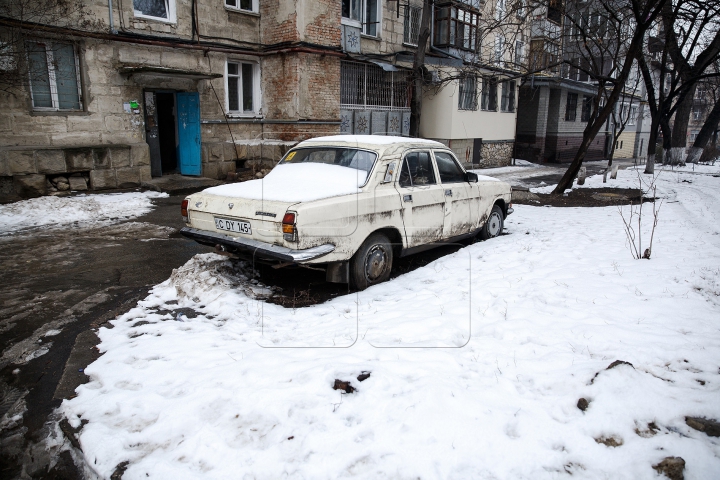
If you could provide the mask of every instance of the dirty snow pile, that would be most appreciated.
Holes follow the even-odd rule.
[[[246,286],[256,284],[250,272],[213,253],[195,256],[135,307],[99,331],[103,355],[85,370],[91,379],[60,407],[77,433],[88,468],[105,479],[126,465],[123,479],[168,478],[447,478],[540,479],[557,477],[639,479],[659,478],[653,467],[668,457],[682,457],[687,480],[720,477],[720,440],[687,426],[685,416],[720,419],[720,177],[687,174],[692,183],[660,174],[657,189],[672,197],[663,204],[650,260],[633,260],[617,208],[558,208],[518,205],[506,224],[508,235],[469,246],[381,285],[310,307],[289,309],[258,300]],[[357,390],[350,394],[332,388],[336,379],[350,382]],[[585,411],[577,407],[581,397],[589,402]],[[371,375],[361,383],[357,377],[365,371]]]
[[[42,230],[53,228],[64,227],[72,224],[85,227],[109,224],[118,221],[137,217],[147,213],[153,208],[152,199],[167,197],[168,193],[147,192],[62,196],[46,196],[17,202],[12,204],[0,205],[0,235],[15,233],[20,230],[37,227],[46,227]]]

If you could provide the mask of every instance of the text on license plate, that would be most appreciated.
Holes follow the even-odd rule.
[[[216,228],[220,230],[230,231],[250,235],[251,233],[251,224],[248,222],[235,220],[231,220],[219,218],[215,218]]]

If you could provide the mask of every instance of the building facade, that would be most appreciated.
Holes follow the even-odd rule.
[[[0,189],[28,196],[67,190],[124,188],[137,186],[155,176],[173,173],[221,178],[238,168],[277,161],[288,148],[309,137],[346,132],[376,134],[408,134],[411,92],[409,76],[418,34],[422,2],[384,2],[377,0],[141,0],[119,1],[93,0],[84,3],[94,23],[77,29],[67,18],[39,25],[23,17],[5,0],[9,14],[1,20],[2,26],[23,32],[22,57],[28,61],[18,72],[25,80],[11,92],[0,92]],[[472,100],[467,82],[463,91],[457,81],[439,94],[429,91],[419,134],[448,143],[463,161],[509,162],[514,130],[514,102],[517,97],[496,81],[484,90],[493,103]],[[457,68],[470,64],[456,52],[473,52],[477,41],[438,32],[428,50],[428,63]],[[435,16],[448,15],[452,7],[468,13],[467,26],[477,32],[480,3],[475,0],[436,2]],[[444,17],[431,23],[438,28],[451,21]],[[496,141],[506,144],[502,149],[491,146]],[[481,97],[477,85],[472,95]]]

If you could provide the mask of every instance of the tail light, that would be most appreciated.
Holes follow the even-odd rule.
[[[187,211],[189,201],[186,199],[182,201],[181,206],[181,214],[183,218],[183,221],[187,222],[188,220],[188,209]]]
[[[285,241],[297,242],[296,218],[296,214],[292,212],[289,212],[284,215],[282,222],[282,229]]]

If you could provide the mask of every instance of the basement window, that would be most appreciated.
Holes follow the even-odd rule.
[[[224,0],[226,8],[236,10],[255,13],[258,12],[258,0]]]
[[[134,13],[135,17],[144,18],[166,22],[173,23],[176,21],[175,0],[133,0]]]
[[[227,97],[227,109],[229,114],[252,115],[259,113],[260,95],[260,72],[259,65],[254,62],[243,62],[227,61],[226,87]]]
[[[27,44],[28,53],[30,85],[33,108],[38,111],[77,111],[82,110],[81,88],[78,59],[75,48],[72,44],[40,41],[34,41]]]

